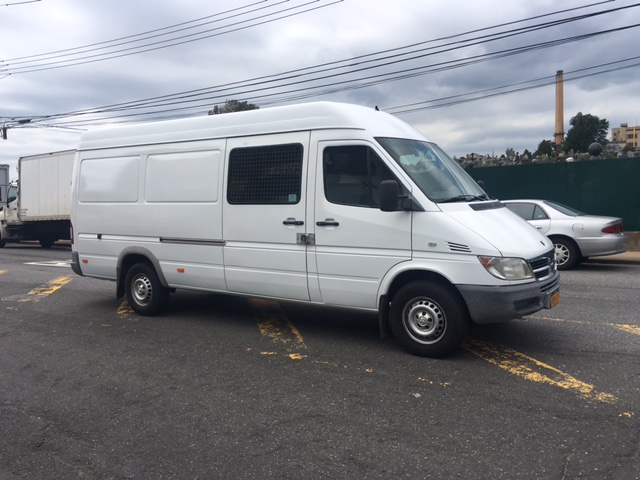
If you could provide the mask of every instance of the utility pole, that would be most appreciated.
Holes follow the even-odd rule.
[[[563,106],[563,70],[558,70],[556,74],[556,99],[555,122],[555,130],[554,137],[555,151],[558,153],[563,150],[564,133]]]

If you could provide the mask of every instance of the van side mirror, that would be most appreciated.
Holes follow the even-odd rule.
[[[387,212],[398,211],[399,191],[399,183],[395,180],[383,180],[380,184],[380,210]]]

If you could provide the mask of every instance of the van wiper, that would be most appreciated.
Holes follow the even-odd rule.
[[[472,195],[468,194],[463,194],[444,200],[438,203],[446,203],[463,202],[482,201],[489,200],[492,198],[486,194],[479,196]]]

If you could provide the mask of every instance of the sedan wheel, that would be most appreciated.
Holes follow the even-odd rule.
[[[555,253],[556,264],[559,270],[567,270],[573,268],[579,263],[580,255],[575,245],[570,241],[562,239],[554,239]]]

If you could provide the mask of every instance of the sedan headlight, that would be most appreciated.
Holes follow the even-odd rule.
[[[493,276],[503,280],[522,280],[534,278],[533,272],[529,264],[524,260],[520,258],[490,257],[488,256],[479,256],[478,259],[487,271]]]

